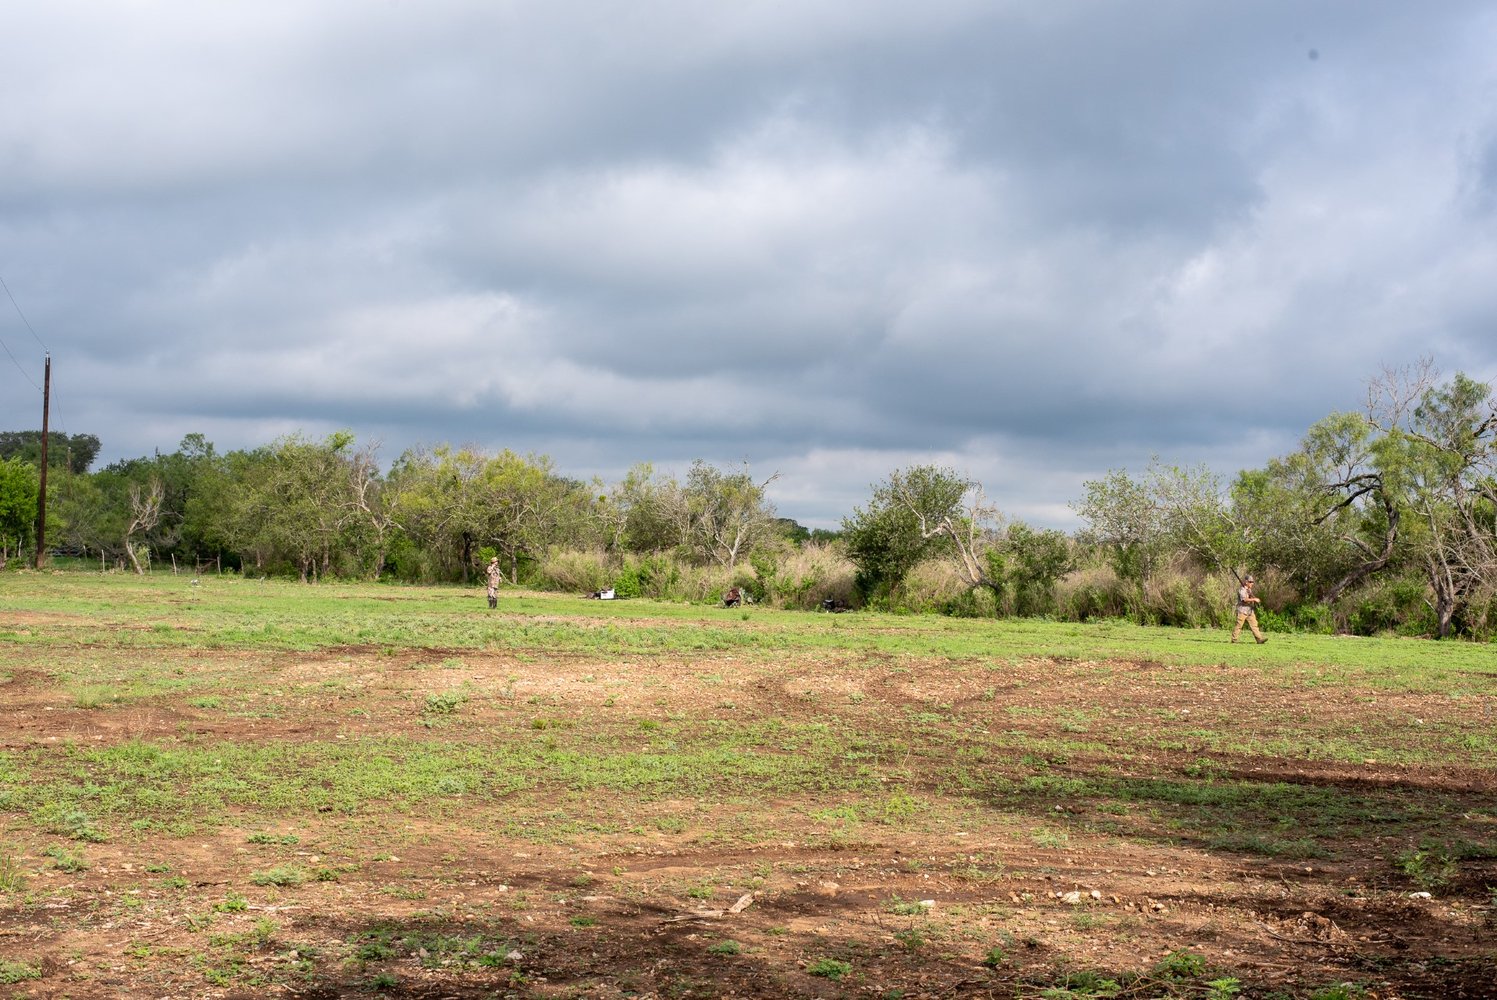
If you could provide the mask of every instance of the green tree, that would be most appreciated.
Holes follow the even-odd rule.
[[[87,471],[96,458],[101,446],[100,440],[92,434],[68,435],[50,430],[47,437],[49,470],[58,469],[81,473]],[[40,430],[0,432],[0,459],[19,458],[35,466],[40,465],[41,435]]]
[[[980,484],[947,468],[925,465],[891,473],[886,482],[875,486],[867,508],[855,508],[853,515],[843,520],[843,537],[849,557],[857,567],[857,587],[866,599],[885,600],[920,561],[942,552],[953,556],[959,573],[969,587],[984,587],[1002,594],[1001,564],[992,561],[999,520],[997,509],[987,502]]]
[[[482,528],[480,536],[484,542],[492,544],[508,564],[511,582],[518,583],[521,557],[538,557],[550,546],[576,534],[581,528],[590,494],[581,484],[555,475],[550,457],[533,455],[523,457],[506,449],[484,463],[479,484]]]
[[[601,500],[596,509],[603,526],[609,548],[637,553],[661,553],[686,544],[681,529],[672,517],[672,511],[678,508],[680,487],[673,479],[659,477],[650,463],[638,463],[629,469],[622,480],[613,486]]]
[[[295,566],[303,583],[328,575],[350,513],[352,434],[344,430],[318,442],[294,434],[280,439],[271,446],[261,481],[248,484],[249,512],[261,544]]]
[[[731,571],[759,545],[775,536],[775,510],[765,497],[766,488],[778,478],[778,472],[760,483],[754,480],[747,465],[737,471],[723,471],[698,459],[692,466],[680,498],[684,511],[685,536],[688,543],[703,561],[712,562]]]
[[[1281,566],[1300,580],[1307,590],[1328,604],[1394,562],[1407,503],[1401,448],[1383,438],[1369,414],[1337,412],[1312,425],[1296,452],[1271,462],[1261,474],[1248,474],[1239,480],[1239,502],[1275,526],[1263,553],[1266,561]]]
[[[1145,482],[1133,479],[1125,470],[1110,470],[1103,479],[1084,482],[1085,499],[1070,506],[1090,526],[1093,537],[1107,551],[1110,563],[1119,578],[1140,586],[1151,576],[1160,558],[1167,550],[1163,513]]]
[[[1409,504],[1422,529],[1414,536],[1415,550],[1429,583],[1439,638],[1450,636],[1453,621],[1482,589],[1497,586],[1497,470],[1497,416],[1490,387],[1459,373],[1446,384],[1425,387],[1404,428],[1392,427],[1385,436],[1386,450],[1402,453],[1401,471],[1408,486]]]
[[[995,571],[990,575],[1011,590],[1014,601],[1014,614],[1023,617],[1043,615],[1054,611],[1054,586],[1072,567],[1073,563],[1069,541],[1063,532],[1051,529],[1037,530],[1017,521],[1006,529],[1001,550],[1002,573]]]
[[[34,537],[40,491],[38,470],[31,464],[19,458],[0,459],[0,568],[7,562],[12,546],[18,555],[22,545]]]

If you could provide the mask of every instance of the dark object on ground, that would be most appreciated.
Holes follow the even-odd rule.
[[[844,602],[836,599],[826,599],[821,602],[820,606],[820,610],[832,613],[842,613],[850,610],[850,606]]]
[[[611,588],[592,592],[587,595],[587,599],[600,600],[612,600],[616,599],[615,589]]]
[[[723,596],[723,603],[724,607],[731,608],[740,606],[743,602],[743,595],[741,589],[737,587],[733,587],[726,591]]]

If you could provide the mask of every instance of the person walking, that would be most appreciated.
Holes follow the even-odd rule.
[[[1269,641],[1260,631],[1255,612],[1255,606],[1261,603],[1261,599],[1254,595],[1255,577],[1249,573],[1244,579],[1237,593],[1236,616],[1236,624],[1231,636],[1231,642],[1236,643],[1245,623],[1248,625],[1257,643],[1262,644]]]
[[[491,610],[497,607],[498,590],[502,576],[497,555],[490,560],[487,569],[487,596],[488,606]]]

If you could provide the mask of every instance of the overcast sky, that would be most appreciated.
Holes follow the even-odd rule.
[[[20,308],[1,301],[0,430],[39,427],[42,345],[54,356],[53,428],[102,438],[102,462],[167,450],[200,431],[222,451],[348,428],[390,460],[410,445],[448,443],[548,453],[566,475],[614,479],[639,460],[683,474],[694,458],[780,475],[772,495],[783,515],[831,527],[893,469],[934,461],[973,475],[1008,516],[1070,529],[1084,480],[1159,457],[1232,475],[1292,449],[1307,426],[1334,409],[1357,409],[1368,377],[1428,355],[1443,372],[1497,378],[1497,12],[1490,2],[807,0],[722,4],[688,0],[341,0],[48,2],[8,8],[0,38],[0,272]]]

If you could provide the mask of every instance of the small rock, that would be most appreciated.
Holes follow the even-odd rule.
[[[1409,898],[1423,900],[1432,898],[1432,894],[1426,891],[1418,891],[1410,894]]]
[[[1082,894],[1078,891],[1065,892],[1061,897],[1062,901],[1069,905],[1079,905],[1082,900]]]

